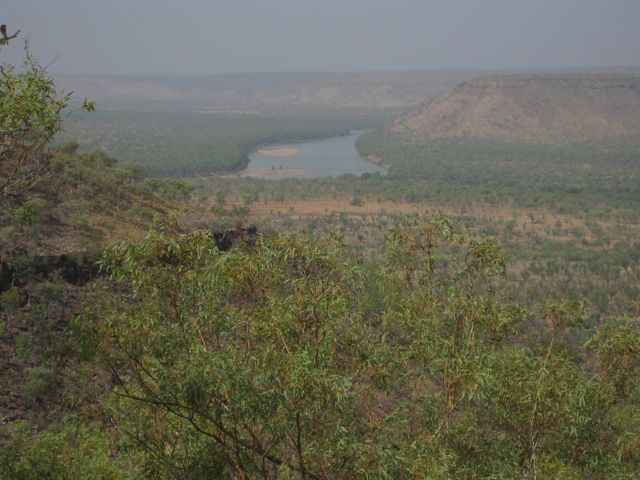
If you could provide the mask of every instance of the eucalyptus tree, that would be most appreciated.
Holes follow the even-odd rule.
[[[142,456],[142,468],[148,478],[409,478],[632,478],[640,472],[638,382],[640,351],[640,328],[635,320],[615,321],[593,332],[586,347],[573,341],[584,317],[584,304],[572,300],[549,302],[538,311],[527,311],[504,294],[506,258],[494,241],[477,241],[460,234],[446,217],[437,216],[425,221],[412,220],[391,230],[387,239],[387,263],[383,266],[365,262],[334,237],[319,239],[287,234],[261,239],[256,244],[219,252],[209,232],[197,231],[183,236],[167,226],[152,230],[144,241],[119,243],[104,257],[103,266],[112,277],[95,291],[74,328],[81,351],[112,377],[115,387],[103,411]]]
[[[0,63],[0,206],[3,206],[13,199],[19,199],[34,189],[41,180],[49,173],[53,152],[50,147],[53,139],[62,129],[64,109],[68,106],[71,96],[57,91],[53,80],[47,71],[31,55],[25,44],[26,57],[20,69],[13,65]],[[82,107],[87,110],[94,110],[94,104],[86,99]]]

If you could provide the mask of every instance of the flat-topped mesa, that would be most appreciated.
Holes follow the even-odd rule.
[[[640,74],[570,74],[508,75],[481,77],[461,83],[451,92],[441,96],[429,103],[412,109],[393,123],[390,131],[407,135],[415,139],[462,137],[488,139],[511,142],[558,143],[626,138],[640,138]]]
[[[579,73],[577,74],[537,74],[491,75],[478,77],[461,83],[453,90],[465,89],[512,88],[516,89],[532,87],[561,88],[567,88],[571,90],[582,89],[610,89],[623,88],[640,89],[640,74],[595,73],[591,74]]]

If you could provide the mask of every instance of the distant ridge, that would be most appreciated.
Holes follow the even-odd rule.
[[[559,143],[610,138],[640,138],[640,75],[633,73],[572,74],[543,74],[503,75],[479,77],[462,83],[449,93],[443,94],[432,101],[410,110],[392,124],[391,131],[408,135],[415,138],[430,137],[439,138],[460,137],[489,139],[512,142]]]
[[[186,110],[213,110],[217,109],[253,111],[263,113],[292,109],[401,111],[432,98],[451,89],[460,82],[478,75],[478,71],[425,71],[421,72],[324,73],[283,73],[227,74],[192,77],[175,77],[144,75],[61,76],[56,79],[58,86],[68,91],[74,91],[79,98],[88,97],[101,102],[123,102],[127,109],[135,109],[137,102],[159,102],[171,102],[171,109],[180,106]]]

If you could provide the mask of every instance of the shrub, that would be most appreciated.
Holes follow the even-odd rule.
[[[34,293],[39,303],[46,304],[56,301],[60,300],[63,296],[64,292],[64,286],[60,284],[56,283],[48,282],[42,282],[37,284],[34,288]]]
[[[28,379],[25,385],[25,399],[32,402],[41,400],[47,395],[60,386],[62,382],[60,377],[51,369],[43,366],[39,366],[27,369],[27,375]]]
[[[13,226],[8,226],[0,229],[0,248],[13,245],[18,240],[19,236],[18,232],[16,230]]]
[[[31,350],[31,337],[27,332],[22,332],[18,337],[16,341],[15,348],[16,353],[20,358],[25,359],[30,356]]]
[[[20,206],[14,210],[13,214],[14,220],[18,225],[32,227],[40,224],[43,220],[45,210],[48,206],[48,202],[46,200],[38,198],[33,198],[25,202]]]
[[[0,426],[0,480],[38,480],[42,479],[57,480],[82,479],[109,480],[121,480],[141,478],[138,474],[134,474],[136,462],[131,458],[131,470],[124,469],[113,455],[117,450],[117,446],[105,432],[79,425],[74,419],[68,419],[61,425],[53,425],[41,432],[33,432],[25,422],[16,422],[12,424]],[[122,452],[119,458],[127,458],[126,452]]]
[[[0,294],[0,303],[7,311],[12,312],[16,311],[21,305],[23,301],[23,296],[20,290],[15,286],[13,286],[6,291]]]
[[[16,282],[21,283],[25,283],[32,279],[36,272],[35,261],[34,256],[28,255],[22,255],[10,259],[8,263],[10,268],[13,270]]]
[[[364,201],[361,197],[357,196],[354,196],[351,201],[350,204],[354,206],[362,206],[364,205]]]

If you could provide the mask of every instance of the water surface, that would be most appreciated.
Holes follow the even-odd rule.
[[[245,171],[245,175],[272,179],[295,178],[311,178],[334,177],[346,174],[360,175],[367,173],[386,172],[383,168],[361,157],[355,147],[356,140],[364,132],[354,131],[349,135],[293,144],[273,144],[259,149],[273,151],[267,154],[256,151],[249,155],[250,163]],[[273,156],[280,149],[288,156]]]

